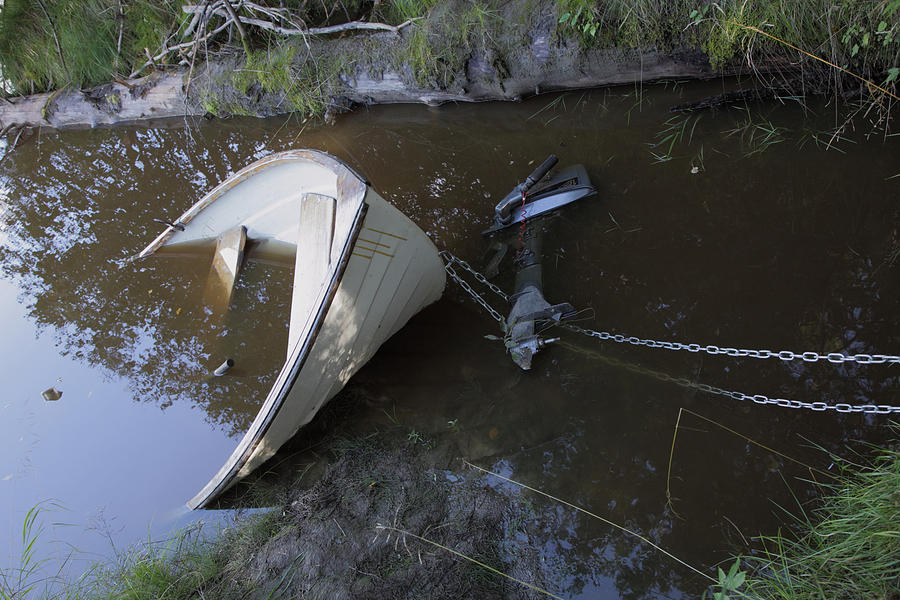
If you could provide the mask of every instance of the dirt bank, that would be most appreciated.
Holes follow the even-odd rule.
[[[344,110],[359,104],[459,102],[520,99],[541,92],[650,81],[666,78],[690,79],[714,77],[724,71],[713,69],[704,53],[697,49],[668,50],[623,48],[587,49],[576,40],[560,39],[556,2],[519,0],[508,3],[503,13],[494,16],[500,25],[486,25],[479,31],[453,21],[457,14],[451,1],[444,12],[431,15],[426,25],[416,24],[398,32],[360,33],[336,39],[310,37],[308,46],[301,42],[287,55],[221,55],[188,67],[129,80],[119,80],[87,90],[68,89],[0,102],[0,127],[89,127],[173,117],[234,114],[262,116],[298,111],[307,115]],[[461,39],[457,30],[467,27],[469,32]]]
[[[384,598],[491,598],[520,599],[544,597],[528,585],[546,589],[560,576],[539,549],[543,546],[534,536],[542,532],[530,503],[511,492],[492,487],[485,477],[465,467],[452,444],[428,450],[415,441],[389,442],[377,434],[336,443],[337,454],[311,489],[287,491],[281,506],[264,517],[270,533],[258,547],[241,549],[250,556],[228,575],[238,586],[250,581],[263,598],[268,593],[279,597],[379,599]],[[473,560],[528,584],[493,573]]]

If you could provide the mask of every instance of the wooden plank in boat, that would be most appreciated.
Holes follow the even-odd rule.
[[[325,287],[330,283],[332,266],[331,254],[335,223],[336,198],[314,193],[307,193],[301,198],[299,226],[295,264],[289,332],[288,355],[296,344],[300,341],[309,319],[317,312],[317,308],[323,297]]]
[[[230,303],[234,287],[242,262],[247,239],[247,228],[241,225],[225,232],[218,239],[204,294],[204,302],[213,309],[215,313],[224,313]]]

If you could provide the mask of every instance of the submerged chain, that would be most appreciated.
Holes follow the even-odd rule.
[[[780,398],[770,398],[761,394],[750,395],[735,391],[731,391],[715,386],[694,382],[686,378],[677,378],[663,372],[650,369],[591,351],[586,351],[569,342],[562,341],[557,344],[579,353],[585,353],[593,358],[614,366],[636,373],[648,376],[663,382],[672,383],[681,387],[698,390],[702,392],[724,396],[739,401],[751,401],[756,404],[767,405],[773,405],[785,408],[806,409],[821,412],[832,410],[841,413],[894,414],[900,413],[900,407],[887,405],[854,405],[847,403],[805,402]]]
[[[660,341],[616,334],[603,331],[595,331],[566,323],[561,326],[572,331],[602,340],[654,348],[661,348],[671,350],[680,350],[696,353],[703,352],[713,355],[725,355],[731,357],[746,357],[762,359],[776,358],[783,361],[801,360],[808,362],[826,361],[835,364],[849,363],[864,364],[895,364],[900,363],[900,356],[877,354],[867,354],[845,355],[840,353],[794,352],[784,350],[780,351],[749,349],[741,349],[711,345],[689,344],[678,342]]]
[[[505,318],[497,311],[477,292],[472,287],[467,281],[460,276],[454,268],[454,265],[458,265],[471,274],[475,280],[482,284],[499,296],[507,303],[510,299],[501,289],[487,280],[485,276],[475,270],[465,261],[446,251],[442,251],[440,254],[445,263],[445,269],[449,276],[496,320],[501,326],[501,328],[505,328]]]

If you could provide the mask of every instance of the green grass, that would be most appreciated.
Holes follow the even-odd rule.
[[[437,0],[389,0],[385,11],[387,18],[395,24],[399,24],[408,20],[425,16],[437,3]]]
[[[145,60],[147,51],[154,56],[163,45],[167,38],[187,17],[179,8],[180,2],[168,0],[134,0],[124,4],[124,11],[123,44],[126,48],[125,60],[129,69],[138,66]]]
[[[54,89],[69,85],[82,86],[108,79],[118,61],[116,54],[117,34],[114,0],[43,0],[46,13],[36,3],[25,0],[6,0],[0,12],[0,68],[16,93],[21,94]]]
[[[673,152],[677,144],[690,144],[693,139],[693,133],[701,116],[686,117],[684,116],[675,116],[666,121],[663,128],[657,133],[655,142],[651,146],[658,151],[650,151],[653,157],[655,162],[667,162],[673,158]]]
[[[31,508],[24,518],[21,533],[21,547],[18,565],[8,570],[0,570],[0,600],[12,600],[16,598],[23,598],[37,588],[42,578],[41,569],[46,561],[37,558],[36,545],[43,531],[41,524],[39,520],[44,508],[41,504]]]
[[[894,89],[900,74],[900,0],[762,0],[755,2],[740,0],[606,0],[557,0],[558,34],[565,39],[574,38],[587,47],[651,47],[664,51],[685,47],[701,48],[707,53],[713,67],[721,68],[735,62],[751,65],[766,57],[789,57],[803,66],[802,74],[792,67],[786,74],[763,75],[770,81],[799,86],[799,80],[833,90],[861,84],[852,77],[789,46],[794,46],[879,85]]]
[[[724,132],[726,137],[736,137],[740,139],[743,152],[745,157],[755,156],[764,152],[776,144],[782,143],[785,139],[785,130],[773,124],[764,117],[754,117],[749,109],[740,109],[746,111],[746,117],[733,129]]]
[[[259,588],[259,582],[248,576],[246,567],[262,545],[286,532],[281,513],[272,511],[242,516],[234,525],[211,537],[204,534],[200,526],[189,527],[162,541],[151,540],[117,555],[112,562],[95,564],[76,580],[67,579],[62,573],[65,563],[58,565],[57,573],[49,573],[45,567],[52,561],[37,558],[37,548],[44,534],[42,519],[48,509],[40,504],[27,513],[22,530],[22,549],[18,567],[5,571],[0,570],[0,600],[23,600],[27,598],[40,598],[48,600],[144,600],[148,599],[187,600],[205,597],[226,600],[245,598]],[[278,598],[277,593],[271,593],[269,598]]]
[[[785,533],[763,538],[764,552],[760,555],[743,559],[741,564],[747,574],[742,584],[734,589],[719,591],[717,598],[751,598],[761,600],[789,600],[853,599],[892,600],[900,597],[900,451],[893,449],[881,449],[871,464],[865,467],[838,462],[842,470],[836,484],[823,485],[825,492],[821,506],[808,514],[801,507],[794,519],[802,533],[798,536]]]
[[[302,41],[297,38],[285,41],[275,41],[266,49],[250,51],[245,62],[232,76],[232,85],[242,94],[252,97],[259,91],[281,97],[282,108],[286,111],[297,112],[303,117],[317,116],[323,114],[327,108],[333,91],[336,87],[339,74],[344,67],[344,60],[340,58],[315,58],[308,53]],[[224,106],[214,98],[206,98],[208,112],[215,114],[240,114],[240,107]]]
[[[418,85],[440,89],[452,88],[463,71],[467,60],[474,48],[498,50],[496,40],[500,38],[499,29],[512,26],[503,20],[495,0],[461,0],[436,6],[428,12],[429,18],[412,24],[402,47],[394,58],[394,67],[400,69],[407,65]]]

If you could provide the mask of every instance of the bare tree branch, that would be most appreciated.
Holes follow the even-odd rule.
[[[160,60],[169,54],[187,48],[198,45],[221,32],[231,25],[230,19],[214,30],[206,35],[193,40],[165,48],[159,53],[152,57],[139,68],[134,71],[129,77],[129,79],[135,77],[143,70],[155,62]]]
[[[384,23],[355,21],[332,26],[308,28],[289,28],[277,25],[270,21],[240,16],[239,21],[244,24],[251,25],[284,35],[328,35],[348,31],[360,30],[379,31],[388,31],[396,33],[422,17],[410,19],[396,26]],[[225,6],[228,2],[223,2],[221,6],[217,3],[211,7],[214,13],[224,17],[228,16]],[[193,5],[184,5],[181,10],[188,14],[195,14],[204,7]]]
[[[230,1],[226,0],[223,5],[230,19],[234,24],[240,36],[245,53],[250,54],[250,49],[245,30],[240,19]]]
[[[286,36],[293,36],[328,35],[349,31],[388,31],[396,34],[420,18],[410,19],[396,26],[387,24],[357,21],[331,26],[308,28],[301,22],[297,23],[287,9],[274,9],[246,1],[240,3],[241,9],[255,15],[263,15],[272,20],[239,15],[230,0],[217,0],[213,2],[206,1],[198,5],[183,5],[182,12],[194,15],[182,36],[193,34],[192,40],[170,46],[166,45],[171,39],[166,42],[160,52],[154,56],[148,56],[148,60],[128,77],[134,78],[145,69],[173,53],[177,53],[189,48],[188,54],[191,59],[191,65],[201,45],[217,34],[234,25],[238,32],[246,50],[248,50],[247,34],[244,24]],[[224,18],[224,22],[214,30],[201,36],[209,20],[214,15]]]

